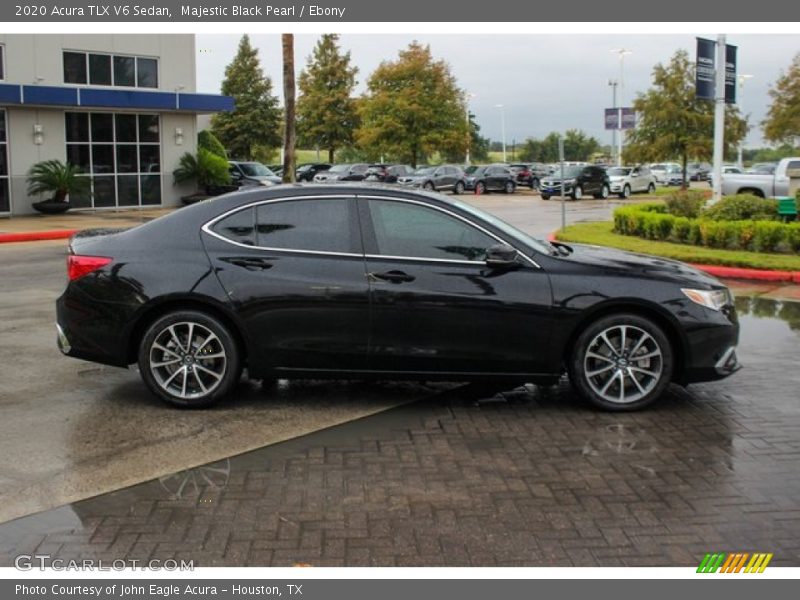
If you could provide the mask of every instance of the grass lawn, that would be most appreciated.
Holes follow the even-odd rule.
[[[800,255],[762,253],[732,250],[724,250],[666,242],[646,240],[638,237],[621,235],[613,233],[613,222],[591,222],[568,226],[556,234],[557,239],[562,241],[607,246],[629,251],[655,255],[686,262],[758,269],[800,271]]]

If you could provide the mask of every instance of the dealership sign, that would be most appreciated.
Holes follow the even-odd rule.
[[[700,99],[715,100],[716,49],[717,43],[713,40],[697,38],[696,75],[695,81],[696,97]],[[736,92],[737,46],[726,45],[725,84],[725,102],[731,104],[736,103]]]
[[[631,107],[624,107],[620,108],[609,108],[605,109],[605,130],[628,129],[634,129],[636,125],[636,115],[635,110]],[[620,128],[620,111],[621,113],[622,124]]]

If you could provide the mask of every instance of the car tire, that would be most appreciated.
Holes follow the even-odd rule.
[[[567,369],[571,383],[581,396],[596,407],[609,411],[628,411],[641,409],[657,401],[671,381],[674,365],[671,345],[664,331],[650,319],[632,313],[621,313],[603,317],[591,323],[582,331],[573,345],[574,351],[567,361]]]
[[[652,195],[653,194],[656,192],[656,188],[655,184],[651,182],[648,187],[648,194]]]
[[[623,191],[620,195],[619,194],[620,198],[626,199],[630,198],[631,194],[631,189],[630,185],[626,184],[623,189]]]
[[[504,193],[508,194],[512,194],[515,192],[516,188],[515,184],[511,181],[507,181],[504,186]]]
[[[481,182],[477,182],[475,186],[475,193],[478,195],[487,193],[487,189],[485,183]]]
[[[159,318],[148,327],[139,344],[138,363],[141,377],[152,392],[167,403],[184,408],[202,408],[214,404],[229,394],[241,377],[242,369],[241,353],[230,329],[216,318],[203,312],[187,310],[171,312]]]
[[[453,192],[455,195],[459,195],[464,193],[465,190],[465,186],[463,182],[459,181],[455,185]]]
[[[596,194],[593,196],[597,199],[607,199],[609,196],[610,191],[607,185],[603,184],[601,188],[600,194]]]
[[[433,183],[429,181],[423,185],[423,189],[427,191],[435,191],[435,187]]]
[[[540,195],[540,196],[542,200],[548,200],[552,197],[551,196],[544,194]]]
[[[570,196],[573,200],[577,201],[582,199],[583,195],[583,189],[581,185],[576,185],[576,186]]]

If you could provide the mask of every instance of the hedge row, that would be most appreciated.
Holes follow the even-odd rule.
[[[703,218],[692,219],[685,217],[667,214],[664,204],[642,204],[618,208],[614,212],[614,228],[617,233],[654,240],[669,241],[713,248],[745,250],[759,252],[791,252],[800,253],[800,222],[786,223],[775,221],[715,221]]]

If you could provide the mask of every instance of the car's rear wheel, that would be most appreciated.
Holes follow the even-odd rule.
[[[539,188],[539,180],[536,178],[532,178],[530,182],[530,188],[533,190],[538,190]]]
[[[465,186],[463,182],[459,181],[455,185],[453,192],[454,194],[459,195],[465,192]]]
[[[583,194],[583,190],[581,185],[576,185],[571,195],[572,199],[574,200],[578,200],[582,199]]]
[[[571,382],[583,398],[600,408],[612,411],[636,410],[651,404],[659,398],[671,380],[674,365],[671,346],[663,330],[651,320],[634,314],[623,313],[604,317],[587,326],[575,342],[574,351],[568,361],[568,370]]]
[[[435,189],[434,185],[432,182],[428,181],[423,186],[423,188],[427,191],[434,191]]]
[[[509,194],[511,194],[515,192],[515,184],[511,181],[507,181],[504,186],[504,193]]]
[[[478,182],[475,186],[475,193],[480,195],[486,193],[487,189],[485,184],[482,182]]]
[[[648,194],[654,194],[656,190],[656,188],[655,184],[651,182],[648,187]]]
[[[605,184],[603,184],[599,193],[595,194],[595,198],[600,199],[607,199],[609,196],[609,187]]]
[[[225,325],[210,315],[196,311],[176,311],[163,316],[150,325],[143,337],[139,346],[138,361],[141,376],[152,392],[166,402],[181,407],[205,407],[217,402],[230,392],[239,380],[242,370],[240,353],[233,335]]]

